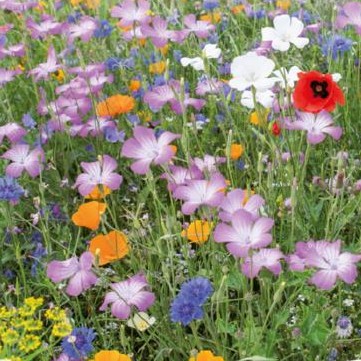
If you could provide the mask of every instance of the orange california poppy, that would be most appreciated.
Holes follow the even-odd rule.
[[[138,91],[141,87],[141,83],[140,80],[136,79],[132,79],[130,82],[129,87],[128,87],[130,91],[134,92]]]
[[[104,198],[111,193],[111,189],[108,187],[104,185],[103,184],[101,188],[98,184],[97,186],[95,186],[91,193],[86,196],[85,195],[85,199],[99,200]]]
[[[223,357],[219,356],[214,356],[212,352],[207,350],[203,351],[201,351],[194,357],[192,357],[188,360],[191,361],[224,361]]]
[[[100,1],[101,0],[71,0],[71,4],[74,6],[82,4],[84,4],[90,9],[95,9],[99,7]]]
[[[206,21],[210,22],[214,24],[219,23],[221,20],[222,15],[221,12],[216,12],[212,13],[208,13],[200,16],[200,20],[202,21]]]
[[[106,99],[105,101],[98,103],[96,109],[98,116],[103,117],[113,117],[121,114],[130,112],[135,106],[135,101],[133,97],[119,94],[117,94]]]
[[[95,201],[91,201],[83,204],[79,207],[77,212],[72,215],[72,220],[74,224],[80,227],[85,227],[94,230],[98,229],[99,227],[101,216],[106,210],[106,204]]]
[[[231,144],[230,151],[230,157],[232,160],[236,160],[240,158],[243,155],[244,151],[244,147],[240,144],[239,144],[233,143],[235,144]]]
[[[202,220],[198,220],[194,221],[189,225],[187,229],[182,231],[181,234],[182,237],[187,237],[188,240],[193,243],[202,244],[208,241],[208,239],[210,235],[213,224],[214,223]]]
[[[244,11],[245,7],[244,5],[235,5],[237,6],[233,6],[231,9],[231,12],[236,15],[239,14]]]
[[[131,361],[131,359],[128,355],[122,354],[121,354],[117,351],[114,350],[110,351],[103,350],[94,355],[94,361]]]
[[[93,238],[90,242],[89,250],[94,256],[99,255],[99,265],[101,266],[122,258],[126,256],[129,252],[129,248],[126,235],[124,233],[117,231],[112,231],[105,235],[99,235]]]

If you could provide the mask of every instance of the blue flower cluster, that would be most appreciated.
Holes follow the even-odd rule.
[[[17,183],[16,179],[13,178],[8,176],[4,176],[6,177],[0,178],[0,200],[9,201],[14,203],[18,202],[20,198],[25,192],[23,188]]]
[[[182,284],[180,291],[177,296],[173,301],[171,307],[170,312],[171,322],[179,322],[185,326],[189,324],[192,320],[199,319],[203,318],[203,311],[202,307],[203,305],[213,292],[213,288],[210,282],[207,278],[201,277],[196,277]]]
[[[70,335],[64,338],[61,344],[64,352],[68,357],[76,359],[76,360],[85,358],[92,352],[94,348],[92,343],[96,335],[93,330],[94,329],[83,327],[75,328]]]

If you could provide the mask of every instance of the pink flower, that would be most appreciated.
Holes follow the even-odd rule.
[[[202,179],[203,175],[201,171],[195,165],[190,167],[189,169],[180,166],[170,165],[169,168],[170,173],[165,173],[160,177],[168,181],[168,190],[172,192],[180,185],[185,185],[187,180],[198,179]]]
[[[196,166],[197,166],[200,171],[204,173],[206,172],[211,173],[217,172],[217,166],[226,162],[226,158],[224,157],[220,157],[216,156],[216,157],[206,154],[203,159],[197,157],[191,162]]]
[[[111,312],[113,316],[123,320],[129,318],[131,311],[131,306],[135,306],[139,311],[144,312],[155,302],[155,294],[147,290],[148,284],[145,276],[140,273],[129,278],[128,280],[111,284],[110,286],[113,291],[107,293],[103,303],[100,308],[101,311],[105,311],[110,303],[111,305]]]
[[[98,279],[95,274],[91,270],[94,259],[94,255],[90,252],[84,252],[79,259],[76,256],[64,261],[51,261],[47,267],[47,275],[53,282],[57,283],[69,279],[69,283],[66,289],[66,293],[71,296],[78,296],[87,289],[96,284]]]
[[[196,180],[194,179],[185,181],[185,185],[177,187],[173,194],[174,198],[179,199],[185,201],[182,207],[182,211],[185,215],[189,215],[195,212],[197,208],[203,205],[211,207],[217,207],[222,201],[224,197],[224,191],[227,185],[225,180],[223,176],[219,173],[213,173],[209,180]]]
[[[174,155],[174,151],[169,144],[174,140],[181,137],[180,135],[169,132],[165,132],[160,135],[158,139],[155,136],[153,130],[140,126],[134,127],[134,137],[127,140],[124,144],[122,150],[121,155],[128,158],[132,158],[136,160],[131,166],[132,172],[139,174],[145,174],[149,171],[150,165],[152,162],[157,165],[167,164]]]
[[[220,205],[219,217],[222,221],[226,222],[231,221],[232,217],[238,210],[242,209],[250,213],[255,219],[259,218],[259,209],[264,205],[265,201],[261,196],[257,195],[251,195],[248,199],[248,192],[241,189],[235,189],[227,194]]]
[[[237,257],[247,257],[250,249],[256,249],[268,246],[272,241],[272,234],[269,233],[274,223],[273,219],[264,217],[258,218],[256,221],[253,216],[248,212],[241,209],[233,214],[231,218],[231,226],[225,223],[218,224],[214,232],[214,238],[217,243],[227,243],[227,248],[230,253]]]
[[[215,27],[214,25],[206,21],[202,21],[196,20],[196,16],[194,14],[190,14],[184,17],[184,25],[189,29],[186,29],[190,32],[194,32],[195,35],[199,38],[207,38],[210,34],[210,32],[214,31]]]
[[[302,270],[306,267],[319,269],[314,274],[310,280],[311,283],[324,290],[330,290],[335,285],[338,278],[342,279],[346,284],[351,284],[355,282],[357,275],[357,268],[355,264],[361,260],[361,255],[355,255],[348,252],[341,253],[341,240],[334,241],[336,242],[320,241],[298,242],[296,246],[296,253],[293,258],[288,260],[294,270]]]
[[[150,37],[154,45],[158,48],[162,48],[167,44],[169,39],[177,40],[177,35],[172,31],[167,29],[168,23],[165,19],[163,19],[159,16],[155,16],[152,21],[152,26],[144,23],[141,27],[141,31],[144,36]]]
[[[3,141],[4,137],[8,138],[8,140],[12,143],[16,143],[20,141],[27,132],[24,128],[20,126],[16,123],[9,123],[2,126],[0,126],[0,145]]]
[[[342,134],[342,128],[339,126],[334,126],[332,117],[327,111],[322,111],[316,114],[312,113],[302,112],[298,112],[298,119],[291,124],[292,129],[304,130],[307,131],[307,141],[311,144],[317,144],[322,142],[326,138],[326,134],[329,134],[334,140],[339,140]]]
[[[48,62],[39,64],[37,67],[28,72],[29,75],[34,75],[34,78],[36,82],[37,82],[42,79],[47,79],[49,74],[54,72],[58,70],[61,66],[57,64],[55,50],[53,46],[50,46],[48,52],[48,56],[47,61]]]
[[[113,190],[118,189],[123,180],[122,176],[113,172],[117,167],[117,161],[108,155],[104,155],[101,160],[94,162],[81,162],[81,166],[85,173],[83,173],[78,176],[74,187],[78,187],[79,193],[83,196],[90,194],[94,188],[98,185],[103,185],[108,187]]]
[[[2,88],[4,84],[5,84],[12,81],[16,75],[20,74],[21,72],[21,70],[9,70],[2,68],[0,68],[0,88]]]
[[[69,43],[72,43],[76,38],[80,38],[84,42],[88,42],[91,38],[93,36],[94,32],[98,27],[98,23],[97,22],[94,18],[86,16],[83,16],[79,22],[74,24],[69,25],[68,35],[68,39]]]
[[[31,36],[32,38],[37,39],[47,37],[45,36],[60,34],[64,31],[66,25],[55,21],[53,17],[49,15],[42,15],[42,20],[38,25],[30,16],[26,21],[26,25],[28,30],[30,30]]]
[[[111,16],[115,18],[120,18],[120,25],[124,27],[131,26],[135,23],[139,23],[141,24],[149,22],[150,18],[149,14],[150,8],[150,3],[146,0],[138,0],[137,2],[133,0],[124,0],[121,4],[116,6],[112,8],[111,12]]]
[[[354,26],[358,34],[361,35],[361,4],[358,2],[347,2],[341,9],[336,19],[336,26],[341,29],[348,25],[350,25]]]
[[[242,265],[242,271],[248,278],[252,278],[257,277],[262,268],[265,267],[275,275],[279,275],[282,269],[280,261],[283,257],[282,253],[279,249],[276,248],[272,249],[262,249],[258,252],[253,253],[251,257],[247,257]]]
[[[40,148],[36,148],[31,151],[28,144],[17,144],[10,149],[2,155],[2,158],[7,159],[13,162],[6,167],[6,174],[10,176],[15,178],[20,177],[24,170],[33,178],[39,175],[41,168],[41,164],[44,160],[44,151]]]

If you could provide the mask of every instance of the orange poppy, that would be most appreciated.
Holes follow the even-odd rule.
[[[98,116],[103,117],[113,117],[121,114],[130,112],[135,106],[135,101],[133,97],[119,94],[117,94],[106,99],[105,101],[98,103],[96,109]]]
[[[236,15],[242,13],[240,12],[244,11],[245,7],[244,5],[237,5],[231,8],[231,12]]]
[[[74,6],[82,4],[84,4],[90,9],[95,9],[99,7],[100,1],[101,0],[70,0],[71,4]]]
[[[152,74],[163,74],[166,69],[166,63],[165,61],[161,61],[159,62],[153,63],[149,65],[149,72]]]
[[[74,224],[80,227],[85,227],[94,230],[98,229],[99,227],[101,216],[106,210],[106,204],[95,201],[91,201],[83,204],[79,207],[77,212],[72,215],[72,220]]]
[[[128,87],[130,91],[134,92],[139,90],[141,86],[141,82],[139,80],[135,79],[134,79],[130,81],[129,87]]]
[[[187,237],[188,240],[194,243],[201,244],[207,242],[210,235],[213,224],[214,223],[202,220],[197,220],[195,221],[194,221],[189,225],[187,229],[182,231],[181,234],[182,237]]]
[[[114,350],[110,351],[103,350],[94,355],[94,360],[92,361],[131,361],[131,359],[128,355],[122,354],[121,354],[117,351]]]
[[[85,199],[99,200],[104,198],[111,193],[111,189],[108,187],[104,185],[103,184],[101,188],[98,184],[97,186],[95,186],[91,193],[86,196],[85,195]]]
[[[244,151],[244,147],[240,144],[239,144],[233,143],[235,144],[231,144],[230,151],[230,157],[232,160],[236,160],[240,158],[243,155]]]
[[[212,13],[208,13],[200,16],[200,20],[203,21],[205,21],[213,23],[213,24],[218,23],[221,21],[222,14],[219,12],[216,12]]]
[[[188,360],[191,361],[224,361],[223,357],[219,356],[214,356],[212,352],[207,350],[203,351],[201,351],[194,357],[192,357]]]
[[[90,242],[89,251],[95,256],[99,255],[99,265],[101,266],[122,258],[126,256],[129,252],[129,248],[126,235],[124,233],[117,231],[112,231],[105,235],[99,235],[93,238]]]

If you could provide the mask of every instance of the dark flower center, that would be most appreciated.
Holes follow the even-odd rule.
[[[313,94],[315,98],[320,97],[323,99],[327,98],[329,95],[329,91],[327,90],[328,86],[328,83],[325,81],[320,82],[316,81],[312,81],[310,85],[312,89],[313,93]]]

